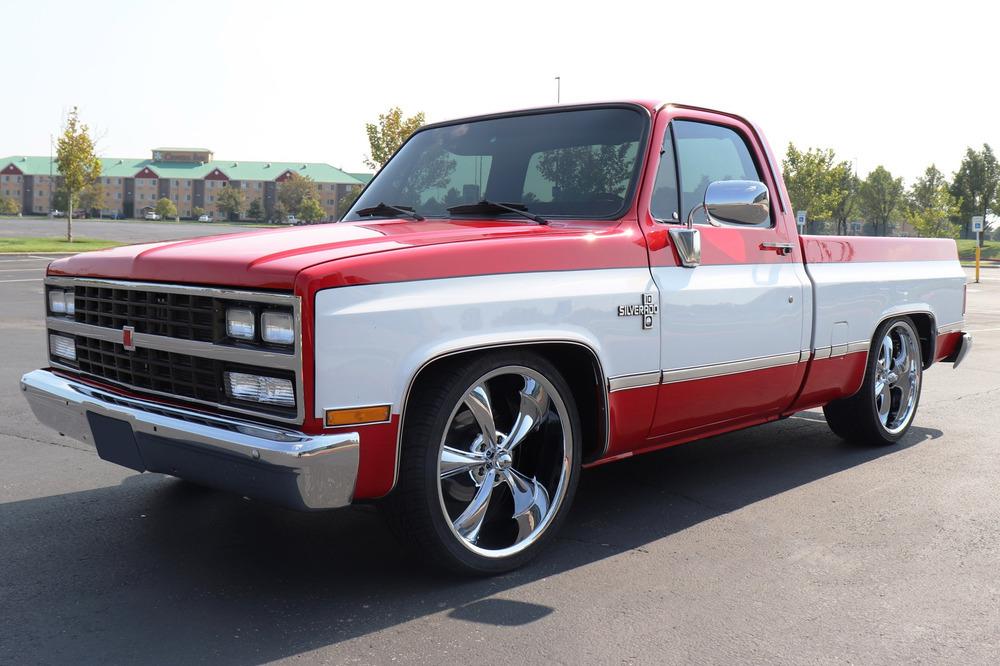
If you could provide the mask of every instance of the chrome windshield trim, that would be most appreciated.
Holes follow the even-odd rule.
[[[788,353],[721,363],[662,371],[662,383],[666,384],[727,375],[795,364],[799,363],[800,355],[799,351]]]

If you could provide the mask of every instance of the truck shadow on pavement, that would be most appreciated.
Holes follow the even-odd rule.
[[[258,664],[330,646],[437,613],[462,621],[514,627],[534,622],[560,609],[500,598],[505,591],[631,551],[642,554],[647,546],[689,527],[809,483],[941,437],[940,431],[915,427],[896,447],[860,448],[840,442],[814,411],[793,419],[674,448],[585,471],[574,507],[560,537],[542,557],[518,572],[490,579],[451,578],[428,570],[392,539],[373,507],[358,507],[330,513],[302,514],[261,505],[157,475],[135,475],[117,486],[0,505],[0,614],[0,663],[49,662],[96,663],[209,661],[221,664]]]

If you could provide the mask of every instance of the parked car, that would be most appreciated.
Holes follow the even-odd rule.
[[[293,214],[289,214],[286,218],[285,223],[289,225],[299,225],[304,222],[300,220]]]
[[[95,445],[101,458],[140,471],[158,472],[306,511],[377,500],[399,538],[438,564],[466,572],[493,574],[521,566],[553,540],[572,503],[583,468],[783,418],[819,406],[836,435],[863,444],[892,445],[905,436],[915,418],[926,369],[937,362],[962,363],[972,344],[964,328],[965,278],[954,240],[801,236],[777,163],[757,127],[735,115],[680,105],[623,102],[529,110],[428,125],[413,134],[372,181],[341,223],[308,230],[274,230],[124,248],[57,259],[47,269],[49,367],[24,375],[22,390],[41,423]],[[152,307],[133,320],[124,305],[162,300],[190,303],[190,318]],[[67,314],[75,290],[107,286],[110,302],[76,298],[75,316]],[[571,189],[536,164],[550,161],[568,172]],[[469,193],[464,204],[445,207],[440,192]],[[440,163],[474,162],[486,168],[440,170]],[[136,361],[170,354],[171,364]]]
[[[146,220],[152,220],[154,221],[162,219],[160,215],[154,211],[149,211],[145,213],[144,218]]]
[[[199,216],[198,219],[199,222],[213,222],[213,218],[211,214],[206,213]]]
[[[53,218],[63,217],[67,214],[57,209],[54,209],[49,212],[49,216]]]

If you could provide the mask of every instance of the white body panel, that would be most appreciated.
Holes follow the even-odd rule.
[[[656,291],[648,269],[636,268],[478,276],[334,288],[318,292],[315,305],[316,327],[315,410],[318,418],[329,408],[390,403],[393,413],[399,413],[403,396],[413,376],[427,361],[450,352],[510,342],[564,340],[586,344],[598,354],[607,377],[660,372],[659,320],[655,316],[653,329],[642,329],[642,316],[618,317],[618,305],[640,304],[643,293]]]
[[[811,347],[818,349],[851,343],[870,343],[878,324],[891,315],[919,312],[931,313],[938,328],[963,321],[963,293],[966,277],[957,260],[937,261],[827,263],[807,264],[806,269],[814,284],[815,312],[815,334]]]
[[[756,358],[795,354],[808,347],[810,334],[809,323],[811,291],[800,264],[790,263],[709,265],[692,268],[672,267],[655,267],[652,272],[660,292],[662,336],[662,369],[667,371],[733,362]]]

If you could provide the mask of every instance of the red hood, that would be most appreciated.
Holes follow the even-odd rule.
[[[366,223],[344,223],[262,230],[236,234],[128,246],[80,254],[55,261],[49,267],[49,274],[166,282],[292,290],[295,276],[303,269],[334,260],[407,248],[490,238],[554,233],[552,228],[514,221],[438,221],[412,222],[395,220]]]

